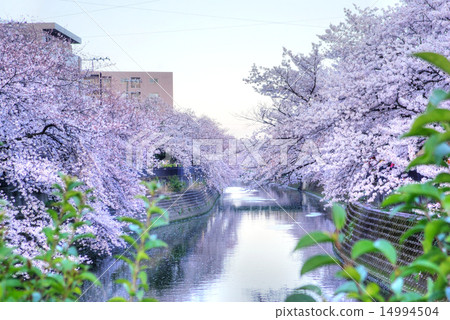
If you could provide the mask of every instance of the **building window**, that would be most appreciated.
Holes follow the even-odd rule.
[[[99,75],[94,74],[94,75],[87,76],[85,79],[86,81],[87,82],[93,85],[98,85],[100,84]]]
[[[141,95],[141,92],[131,92],[130,95],[131,98],[134,99],[139,99]]]
[[[131,83],[131,88],[140,88],[141,86],[141,78],[139,77],[131,77],[130,81]]]
[[[111,76],[104,76],[106,77],[102,77],[102,85],[107,88],[110,88],[111,86]]]
[[[158,83],[158,78],[150,78],[150,83],[153,84]]]

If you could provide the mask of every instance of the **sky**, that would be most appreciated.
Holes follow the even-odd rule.
[[[170,71],[174,73],[174,103],[176,108],[194,110],[197,115],[206,115],[218,121],[231,134],[241,137],[248,135],[255,127],[250,123],[235,116],[247,113],[260,103],[269,102],[242,80],[247,77],[253,64],[269,67],[280,64],[283,47],[299,53],[309,53],[312,42],[317,42],[317,35],[323,33],[329,25],[338,23],[344,19],[344,8],[352,8],[354,4],[360,7],[385,7],[396,4],[396,0],[199,0],[16,0],[0,2],[0,19],[34,22],[55,22],[82,38],[82,44],[78,46],[86,57],[108,57],[112,63],[106,70],[119,71]]]

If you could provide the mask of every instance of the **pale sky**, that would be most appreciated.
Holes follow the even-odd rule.
[[[82,38],[82,45],[78,45],[86,55],[94,57],[109,57],[114,64],[108,70],[125,71],[170,71],[174,73],[174,99],[177,109],[191,108],[199,115],[208,115],[222,124],[232,134],[243,136],[252,131],[247,123],[233,116],[251,109],[265,100],[243,81],[253,64],[271,66],[280,64],[283,46],[295,52],[309,53],[312,42],[317,41],[317,34],[323,33],[330,23],[337,23],[344,18],[343,8],[351,8],[355,4],[361,7],[385,7],[396,4],[397,0],[203,0],[61,0],[16,0],[0,2],[0,18],[36,22],[55,22]]]

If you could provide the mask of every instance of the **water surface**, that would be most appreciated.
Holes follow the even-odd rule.
[[[326,266],[300,278],[300,269],[303,262],[311,255],[331,253],[331,246],[327,244],[292,252],[298,240],[306,231],[325,230],[334,230],[328,212],[324,208],[316,196],[292,190],[249,190],[238,187],[227,188],[220,200],[210,213],[189,220],[173,223],[154,232],[169,244],[169,249],[154,251],[148,274],[151,285],[148,295],[162,301],[283,301],[292,290],[304,284],[315,284],[320,286],[325,294],[330,296],[337,286],[342,283],[333,277],[338,266]],[[99,266],[97,272],[103,287],[88,289],[82,299],[86,301],[104,301],[116,295],[125,295],[123,288],[114,282],[115,278],[128,277],[128,268],[120,262],[114,263],[115,259],[111,257],[104,260]]]

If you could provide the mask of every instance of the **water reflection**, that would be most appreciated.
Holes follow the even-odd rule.
[[[331,247],[327,245],[296,252],[292,251],[297,241],[307,231],[333,229],[328,213],[314,196],[292,190],[273,189],[268,192],[234,187],[226,190],[221,200],[209,214],[178,223],[174,223],[157,231],[158,236],[169,244],[169,249],[152,252],[153,259],[148,272],[151,287],[148,295],[162,301],[283,301],[291,290],[303,284],[314,283],[322,287],[325,294],[330,295],[339,284],[332,276],[337,270],[335,266],[321,268],[300,279],[299,272],[302,262],[313,254],[331,252]],[[126,294],[120,286],[114,283],[114,279],[128,276],[128,268],[119,262],[110,267],[114,260],[110,258],[104,260],[98,268],[98,275],[104,274],[101,278],[102,288],[90,288],[82,298],[86,301],[104,301],[113,296]]]

